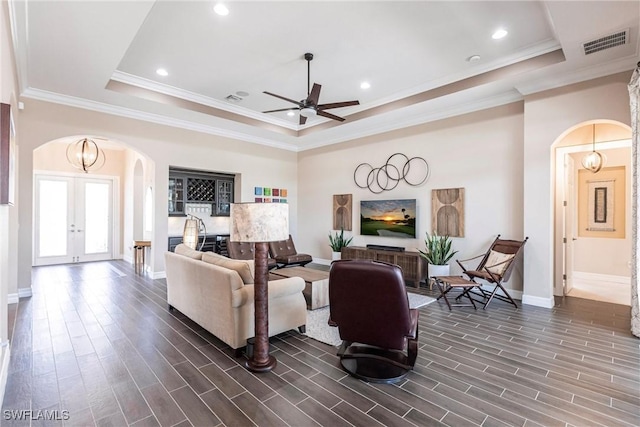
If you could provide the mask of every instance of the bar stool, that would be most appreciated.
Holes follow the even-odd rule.
[[[133,242],[134,254],[134,269],[136,273],[144,272],[145,266],[145,248],[151,246],[151,242],[148,241],[137,240]]]

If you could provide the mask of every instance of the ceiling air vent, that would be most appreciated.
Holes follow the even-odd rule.
[[[231,94],[224,99],[231,102],[238,102],[242,101],[242,98],[238,96]]]
[[[627,43],[628,37],[628,29],[616,33],[601,37],[595,40],[590,41],[583,44],[584,51],[585,55],[587,55],[617,46],[623,45]]]

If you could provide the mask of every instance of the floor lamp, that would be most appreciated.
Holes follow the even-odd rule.
[[[254,281],[255,333],[255,339],[252,357],[246,363],[246,368],[254,372],[268,372],[276,366],[276,359],[269,355],[269,344],[268,287],[268,265],[267,261],[268,247],[268,242],[288,239],[289,235],[288,216],[288,204],[264,203],[240,203],[231,205],[230,215],[231,219],[231,225],[230,242],[255,242],[255,276]]]

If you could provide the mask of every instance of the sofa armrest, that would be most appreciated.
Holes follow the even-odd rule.
[[[305,283],[303,279],[299,277],[293,277],[276,280],[268,281],[268,290],[269,300],[294,294],[303,291],[305,287]],[[232,301],[232,307],[239,307],[249,303],[252,303],[254,299],[254,285],[244,285],[243,287],[233,292]]]

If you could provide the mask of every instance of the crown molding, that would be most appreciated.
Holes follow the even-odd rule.
[[[21,93],[21,97],[53,103],[128,118],[164,125],[199,132],[249,142],[280,149],[297,152],[298,148],[293,145],[284,143],[270,139],[251,135],[244,133],[196,123],[132,109],[65,95],[33,88],[29,88]]]
[[[247,108],[234,105],[209,97],[168,85],[120,71],[116,70],[112,75],[111,79],[129,85],[193,102],[240,115],[263,122],[297,131],[300,127],[289,122],[251,110]]]

